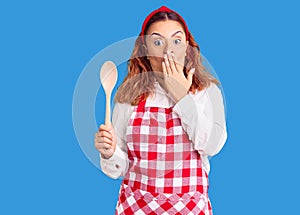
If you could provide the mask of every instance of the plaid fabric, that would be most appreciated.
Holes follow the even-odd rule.
[[[137,214],[138,215],[156,215],[160,214],[169,215],[212,215],[212,211],[210,202],[208,198],[204,195],[197,191],[180,194],[173,193],[175,194],[151,193],[146,191],[130,188],[127,184],[122,184],[120,191],[119,202],[116,210],[116,214],[127,215]]]
[[[171,108],[149,107],[145,107],[145,101],[142,101],[135,109],[131,116],[127,130],[127,137],[128,155],[130,162],[129,169],[123,180],[120,190],[119,200],[117,205],[116,214],[201,214],[205,215],[212,214],[210,203],[208,197],[208,178],[206,173],[202,167],[201,156],[193,148],[193,146],[186,133],[181,126],[181,121]]]

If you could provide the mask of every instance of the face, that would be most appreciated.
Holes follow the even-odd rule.
[[[177,63],[183,66],[184,65],[185,55],[188,43],[188,41],[186,41],[186,37],[185,32],[182,26],[179,22],[171,20],[167,20],[165,21],[161,21],[153,23],[149,28],[147,32],[146,43],[147,51],[147,55],[152,67],[153,71],[162,71],[162,67],[163,55],[169,50],[175,54],[176,63]]]

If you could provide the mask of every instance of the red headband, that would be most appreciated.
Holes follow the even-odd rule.
[[[188,28],[183,18],[176,12],[164,6],[160,7],[159,9],[155,10],[149,14],[146,18],[143,23],[142,28],[141,34],[143,43],[144,43],[144,37],[143,37],[145,34],[145,30],[146,26],[151,18],[156,14],[159,12],[172,12],[176,14],[181,20],[184,25],[185,32],[187,41],[188,39]]]

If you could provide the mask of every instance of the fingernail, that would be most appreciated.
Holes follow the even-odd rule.
[[[170,50],[167,50],[167,54],[170,54],[171,53]]]
[[[195,68],[192,68],[190,71],[190,73],[194,73],[195,72]]]

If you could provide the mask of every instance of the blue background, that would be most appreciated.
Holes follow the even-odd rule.
[[[299,173],[298,160],[299,146],[299,76],[299,5],[294,1],[216,1],[157,1],[42,1],[13,1],[0,3],[0,42],[1,64],[0,92],[1,98],[0,203],[0,214],[113,214],[120,181],[108,178],[86,158],[79,145],[74,132],[72,121],[72,99],[77,80],[82,70],[92,57],[107,46],[115,42],[138,34],[143,20],[149,12],[163,5],[167,6],[179,12],[185,19],[191,31],[200,45],[202,52],[214,68],[222,83],[226,98],[227,120],[229,137],[221,153],[211,160],[210,189],[210,196],[215,214],[298,214]]]

